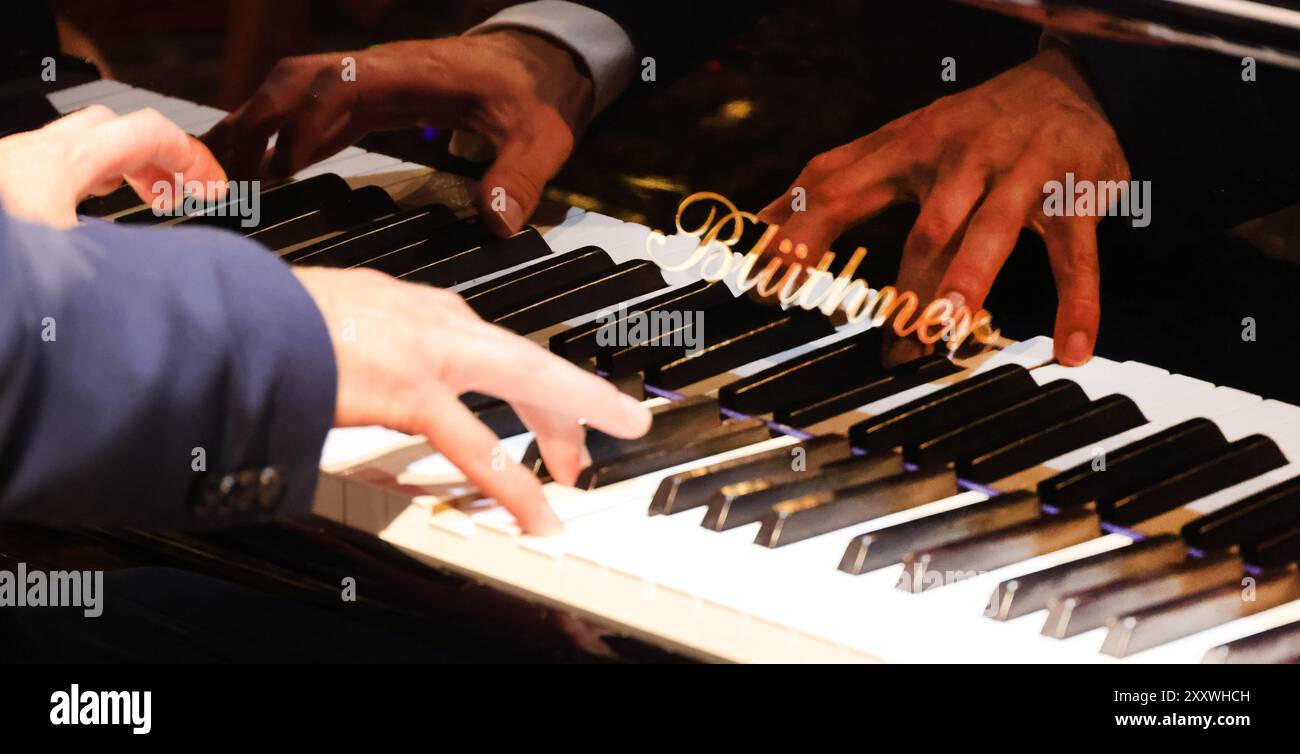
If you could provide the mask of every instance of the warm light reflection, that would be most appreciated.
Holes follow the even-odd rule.
[[[687,192],[685,184],[663,176],[638,176],[624,175],[622,179],[624,183],[634,188],[645,190],[670,192],[678,194]]]
[[[544,193],[547,199],[589,211],[601,211],[604,205],[599,199],[588,195],[551,188],[547,188]]]
[[[754,107],[753,102],[749,100],[739,99],[726,103],[722,108],[722,113],[723,117],[734,122],[738,122],[747,118],[753,113]]]

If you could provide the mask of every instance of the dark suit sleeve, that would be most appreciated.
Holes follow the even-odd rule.
[[[1182,48],[1154,48],[1101,39],[1075,37],[1070,42],[1122,144],[1135,180],[1152,181],[1152,235],[1179,242],[1203,233],[1219,231],[1300,201],[1300,74],[1258,63],[1255,81],[1244,81],[1242,59],[1226,55]]]
[[[336,377],[331,341],[319,311],[285,264],[249,241],[218,231],[140,229],[92,221],[65,232],[25,223],[0,213],[0,497],[0,520],[24,520],[56,525],[128,525],[152,528],[185,528],[250,522],[279,514],[303,514],[311,509],[322,442],[333,418]]]

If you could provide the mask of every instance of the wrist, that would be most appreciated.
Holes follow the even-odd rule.
[[[522,64],[540,98],[554,103],[577,132],[592,118],[596,88],[592,76],[585,63],[567,47],[545,34],[522,28],[507,28],[475,34],[475,39],[504,48]]]

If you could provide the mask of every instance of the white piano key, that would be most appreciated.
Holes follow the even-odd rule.
[[[323,446],[320,467],[327,472],[342,470],[422,441],[418,438],[382,427],[369,426],[365,427],[335,428],[328,432]]]
[[[645,244],[651,230],[645,226],[624,222],[618,219],[594,212],[586,211],[570,214],[564,221],[547,231],[544,237],[557,254],[593,245],[606,250],[617,263],[635,259],[648,259]]]
[[[228,114],[224,111],[214,108],[200,105],[192,110],[177,114],[172,120],[181,128],[194,135],[201,135],[207,132]]]
[[[1113,381],[1125,370],[1121,363],[1100,357],[1095,357],[1084,365],[1073,367],[1069,367],[1058,364],[1049,364],[1033,370],[1032,374],[1036,382],[1041,385],[1060,379],[1066,379],[1076,382],[1087,390],[1089,384],[1102,381]]]
[[[398,481],[402,484],[415,486],[457,483],[466,481],[463,473],[448,459],[440,453],[435,453],[411,463],[403,474],[399,475]],[[507,457],[516,462],[520,461],[534,437],[530,431],[502,439],[500,445]],[[653,398],[641,402],[644,407],[652,408],[668,402],[665,398]]]
[[[1209,650],[1220,645],[1293,622],[1300,620],[1300,601],[1293,601],[1250,616],[1243,617],[1151,649],[1138,653],[1127,659],[1132,662],[1147,663],[1194,663],[1201,662]]]
[[[1274,400],[1264,400],[1260,404],[1219,417],[1216,422],[1229,440],[1234,440],[1275,427],[1300,427],[1300,407]]]
[[[559,518],[566,523],[615,506],[626,504],[641,505],[641,515],[645,518],[651,500],[662,479],[672,474],[689,469],[721,462],[793,444],[795,438],[783,436],[646,474],[589,491],[576,489],[553,483],[546,485],[548,503]],[[512,514],[503,508],[495,508],[476,515],[474,521],[502,530],[511,530],[520,534]]]
[[[983,612],[989,595],[997,584],[1007,579],[1069,562],[1131,544],[1131,539],[1117,534],[1110,534],[1067,548],[984,573],[976,577],[944,586],[929,592],[907,596],[915,598],[914,609],[906,611],[906,632],[898,636],[898,653],[904,655],[908,661],[968,662],[986,652],[992,652],[1011,639],[998,630],[1003,624],[983,618]],[[1086,655],[1075,661],[1092,659]],[[1056,661],[1067,661],[1063,656]]]
[[[101,98],[96,99],[95,103],[108,108],[118,115],[124,115],[147,108],[158,109],[158,105],[162,105],[168,100],[165,96],[148,91],[131,87],[122,90]]]
[[[415,163],[399,161],[395,164],[390,165],[386,164],[381,166],[368,166],[360,172],[355,173],[352,175],[361,176],[369,176],[383,173],[392,172],[400,174],[396,176],[404,181],[406,177],[402,174],[408,171],[417,171],[430,172],[433,170],[427,166]]]
[[[1029,369],[1040,368],[1053,358],[1054,346],[1052,338],[1045,336],[1038,336],[1025,341],[1012,344],[1000,350],[974,370],[976,375],[1007,364],[1018,364]]]
[[[131,88],[121,82],[108,80],[97,80],[51,93],[46,97],[60,113],[66,114],[95,103],[102,99]]]
[[[390,168],[401,163],[398,159],[376,153],[362,153],[337,162],[324,162],[313,165],[300,171],[292,176],[297,180],[304,180],[311,177],[327,173],[336,173],[344,177],[348,177]]]
[[[1198,514],[1209,513],[1246,498],[1255,493],[1300,474],[1300,463],[1289,463],[1283,466],[1209,495],[1186,503],[1184,507]]]

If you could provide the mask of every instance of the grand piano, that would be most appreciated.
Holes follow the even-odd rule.
[[[884,365],[877,331],[759,304],[708,281],[667,276],[646,256],[647,225],[553,202],[514,238],[494,239],[473,218],[463,180],[410,161],[352,147],[264,192],[261,223],[247,229],[225,217],[158,218],[125,190],[85,203],[83,213],[122,223],[216,225],[247,235],[292,264],[370,268],[459,292],[479,314],[603,375],[653,408],[655,427],[641,441],[589,440],[594,462],[574,489],[550,483],[546,492],[567,531],[550,539],[527,536],[504,510],[480,498],[455,468],[418,438],[379,428],[336,429],[325,442],[314,514],[309,520],[203,534],[133,531],[57,532],[28,527],[0,531],[0,558],[36,563],[73,560],[94,568],[161,564],[195,570],[327,609],[337,609],[340,578],[351,576],[368,585],[355,616],[407,636],[429,635],[472,658],[743,661],[1094,663],[1297,662],[1300,650],[1300,406],[1142,362],[1101,357],[1074,370],[1053,363],[1050,338],[1005,339],[984,351]],[[151,107],[197,135],[225,115],[216,109],[84,73],[84,77],[13,93],[14,129],[97,103],[121,113]],[[596,337],[603,312],[701,314],[708,324],[702,349],[602,345]],[[503,449],[548,479],[530,437],[507,406],[487,395],[462,398],[501,437]]]

